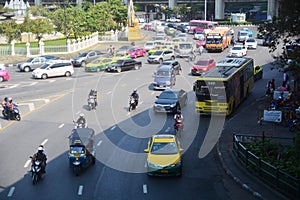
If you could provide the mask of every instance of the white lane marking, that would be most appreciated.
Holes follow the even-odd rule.
[[[62,124],[57,128],[62,128],[64,126],[64,122],[63,124]]]
[[[24,168],[27,168],[31,162],[31,159],[30,159],[28,160],[27,160],[24,166]]]
[[[81,184],[78,189],[78,195],[82,195],[83,191],[83,186]]]
[[[46,139],[40,144],[44,146],[48,141],[48,139]]]
[[[97,144],[97,146],[100,146],[102,142],[102,140],[100,140]]]
[[[116,128],[116,125],[115,125],[110,129],[113,130]]]
[[[28,106],[30,111],[33,111],[35,108],[34,103],[20,103],[17,105],[27,105]]]
[[[107,95],[111,94],[113,92],[110,91],[106,93],[108,94]]]
[[[30,101],[44,101],[46,103],[50,102],[50,99],[34,99]]]
[[[15,84],[11,86],[10,87],[10,88],[14,88],[20,85],[21,84]]]
[[[147,194],[147,185],[145,184],[143,184],[143,193],[146,194]]]
[[[170,127],[169,127],[164,131],[169,132],[170,131]]]
[[[147,168],[147,162],[146,160],[144,167]]]
[[[152,90],[151,95],[154,95],[156,93],[153,91]]]
[[[33,83],[29,84],[31,86],[35,85],[39,82],[31,82]]]
[[[82,112],[80,111],[79,111],[75,114],[77,115]]]
[[[7,196],[8,197],[12,197],[13,194],[15,190],[15,187],[11,187]]]
[[[48,80],[49,83],[55,82],[57,80]]]
[[[139,105],[143,104],[143,101],[139,101]]]

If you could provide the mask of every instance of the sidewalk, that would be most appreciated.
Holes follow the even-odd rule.
[[[263,122],[261,126],[257,123],[259,110],[267,104],[265,97],[265,86],[267,82],[273,78],[274,78],[278,86],[282,83],[282,73],[273,71],[272,72],[268,69],[264,70],[264,79],[257,81],[251,95],[242,104],[233,116],[234,117],[229,118],[226,123],[217,147],[219,156],[223,167],[226,173],[231,177],[246,190],[247,190],[259,199],[274,200],[280,200],[287,199],[286,197],[269,186],[255,175],[250,173],[236,158],[232,151],[232,138],[233,134],[260,135],[264,132],[265,136],[269,136],[293,138],[296,134],[289,132],[287,127],[270,122]]]

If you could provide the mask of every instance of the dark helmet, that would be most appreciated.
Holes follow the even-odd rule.
[[[8,97],[5,97],[4,100],[5,101],[7,102],[8,101]]]

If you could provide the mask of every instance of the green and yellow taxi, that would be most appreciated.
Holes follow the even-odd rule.
[[[94,60],[90,63],[87,64],[85,68],[85,71],[90,72],[97,72],[104,71],[107,67],[109,65],[113,64],[118,60],[112,57],[100,57],[102,58],[98,58]]]
[[[176,136],[171,134],[154,134],[150,139],[148,143],[148,148],[143,151],[148,154],[147,159],[147,174],[151,176],[180,176],[182,172],[182,162],[181,155],[183,151],[178,140]]]
[[[113,58],[116,60],[128,58],[130,58],[130,54],[126,52],[117,52],[114,56]]]
[[[263,68],[260,66],[254,66],[254,79],[257,80],[262,79],[263,75]]]

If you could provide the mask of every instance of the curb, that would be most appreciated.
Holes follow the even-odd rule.
[[[220,144],[219,146],[220,140],[220,138],[217,143],[217,149],[218,155],[222,165],[222,167],[227,175],[229,176],[244,189],[249,192],[255,197],[262,200],[266,200],[260,193],[254,190],[245,183],[244,183],[237,177],[231,172],[225,163],[220,150]]]

